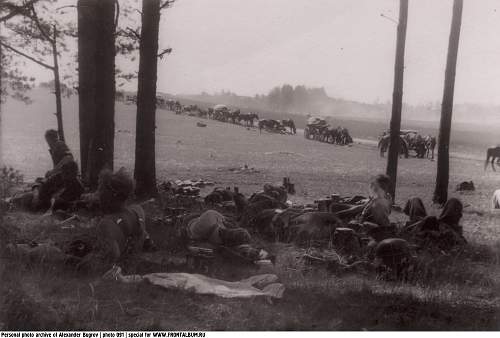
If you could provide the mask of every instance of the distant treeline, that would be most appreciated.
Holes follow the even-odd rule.
[[[182,101],[186,99],[205,103],[209,105],[224,104],[249,111],[276,113],[287,113],[316,116],[320,115],[348,119],[379,120],[389,122],[391,110],[391,101],[383,102],[365,103],[337,98],[329,96],[323,87],[308,87],[304,85],[293,86],[289,84],[273,87],[267,94],[258,94],[254,96],[242,96],[230,91],[222,91],[211,94],[204,92],[200,94],[174,96],[166,93],[167,97]],[[463,103],[454,105],[453,122],[481,124],[488,126],[500,123],[500,106],[496,105],[472,104]],[[439,124],[441,102],[429,102],[425,104],[413,105],[403,104],[402,121],[431,121]]]
[[[391,102],[370,104],[335,98],[329,96],[323,87],[308,87],[304,85],[299,85],[293,86],[289,84],[282,84],[284,85],[274,87],[266,94],[258,94],[252,97],[248,96],[241,96],[229,91],[223,91],[212,94],[204,93],[197,95],[182,95],[191,99],[216,104],[221,103],[236,107],[277,112],[316,116],[319,115],[334,116],[355,117],[378,119],[385,119],[389,116],[391,109]]]
[[[276,87],[271,90],[268,95],[257,96],[256,99],[262,101],[269,109],[277,111],[298,112],[313,112],[321,110],[322,106],[328,103],[332,100],[326,93],[325,88],[308,88],[303,85],[298,85],[294,87],[287,84],[285,84],[280,87]]]
[[[324,88],[309,88],[303,85],[293,86],[285,83],[281,86],[277,86],[270,90],[268,94],[256,95],[252,97],[240,96],[230,91],[223,91],[210,95],[204,92],[197,98],[206,101],[210,101],[214,103],[218,102],[222,102],[226,104],[237,106],[252,107],[260,109],[281,112],[286,112],[304,114],[313,114],[319,112],[324,112],[325,108],[332,103],[335,99],[330,98],[327,94]]]

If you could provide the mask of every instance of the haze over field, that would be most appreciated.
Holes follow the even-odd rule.
[[[55,107],[54,96],[45,88],[38,88],[29,94],[34,103],[29,105],[9,98],[3,108],[3,114],[1,124],[2,131],[3,157],[4,163],[20,169],[29,177],[35,177],[50,169],[52,164],[47,154],[47,148],[43,138],[43,134],[47,128],[56,128]],[[483,159],[485,147],[498,143],[498,133],[494,124],[487,126],[480,126],[468,123],[455,122],[452,131],[451,149],[454,154],[458,153],[462,156]],[[388,127],[388,120],[356,119],[356,113],[349,116],[335,116],[331,118],[330,123],[347,127],[355,138],[375,140],[382,131]],[[68,144],[79,159],[78,122],[78,96],[63,100],[63,119]],[[135,119],[136,109],[135,105],[125,105],[120,102],[116,102],[116,124],[115,129],[117,133],[116,147],[124,147],[120,142],[121,138],[131,136],[135,131]],[[402,124],[403,128],[417,129],[425,135],[429,134],[437,135],[438,122],[420,121],[411,121],[407,119]],[[306,120],[305,116],[292,115],[282,112],[260,111],[261,118],[294,118],[299,128],[303,127]],[[169,115],[174,113],[161,109],[157,109],[158,128],[166,128],[162,124],[164,120],[163,115]],[[187,104],[196,103],[200,105],[200,101],[191,101],[192,98],[182,97],[181,101]],[[362,105],[358,103],[346,102],[354,107],[364,106],[369,108],[378,107],[371,105]],[[18,144],[22,144],[27,151],[19,151]],[[36,167],[32,167],[31,163],[38,163]]]

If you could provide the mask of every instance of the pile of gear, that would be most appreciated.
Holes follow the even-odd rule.
[[[216,184],[213,182],[200,179],[196,180],[179,180],[163,182],[159,186],[160,195],[164,209],[167,207],[181,207],[190,208],[193,206],[198,206],[201,200],[200,195],[201,189]]]

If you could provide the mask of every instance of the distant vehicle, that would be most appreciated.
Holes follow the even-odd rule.
[[[220,112],[229,111],[229,109],[226,105],[220,104],[218,104],[213,107],[214,112]]]
[[[410,130],[404,129],[400,131],[400,154],[404,155],[407,159],[409,156],[409,151],[412,150],[416,152],[417,158],[423,158],[432,154],[433,159],[434,148],[436,143],[434,137],[430,136],[424,137],[416,130]],[[388,130],[383,133],[379,139],[378,147],[380,151],[380,156],[384,157],[384,154],[388,149],[390,142],[390,131]]]
[[[325,119],[317,117],[311,117],[307,119],[306,126],[304,129],[304,137],[307,139],[312,139],[317,141],[340,145],[347,145],[353,143],[353,140],[347,129],[339,126],[335,127],[330,126]]]

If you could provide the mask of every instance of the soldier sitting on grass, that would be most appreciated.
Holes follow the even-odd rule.
[[[423,202],[420,198],[413,198],[407,202],[404,211],[409,216],[409,220],[404,228],[402,232],[405,237],[408,237],[418,244],[420,248],[425,249],[435,246],[441,250],[448,251],[454,248],[465,245],[467,242],[463,234],[463,229],[460,223],[463,213],[463,205],[461,201],[456,198],[450,198],[444,205],[441,213],[439,217],[427,215]]]
[[[26,208],[33,211],[41,211],[61,209],[66,209],[71,206],[71,203],[79,199],[83,191],[83,187],[78,178],[78,166],[74,160],[73,156],[67,145],[60,139],[57,131],[51,129],[46,131],[45,137],[53,163],[53,169],[47,171],[44,178],[38,178],[32,187],[31,192],[21,194],[12,198],[11,202],[15,205]]]
[[[391,213],[392,199],[389,193],[390,181],[389,177],[385,175],[378,175],[372,179],[369,186],[370,194],[370,199],[366,204],[362,205],[352,206],[344,204],[335,203],[329,204],[330,212],[332,212],[342,219],[355,219],[362,223],[370,223],[374,226],[390,226],[389,214]]]
[[[53,164],[53,169],[47,172],[45,176],[47,178],[52,177],[56,175],[61,173],[61,169],[63,164],[70,161],[74,160],[73,156],[69,148],[63,140],[61,140],[57,131],[52,129],[48,129],[45,134],[45,139],[49,147],[49,152],[51,156]]]

